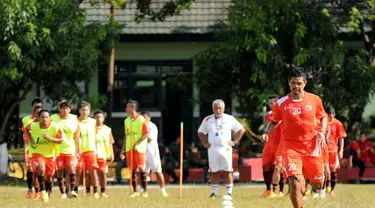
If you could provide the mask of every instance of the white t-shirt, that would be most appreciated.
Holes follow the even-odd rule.
[[[242,129],[243,127],[237,120],[236,118],[230,115],[223,113],[221,119],[216,119],[213,113],[212,115],[206,117],[202,122],[198,130],[198,132],[208,135],[208,141],[211,145],[216,146],[227,146],[232,137],[232,130],[235,134],[236,133]]]
[[[156,148],[158,147],[158,140],[157,142],[158,136],[158,131],[157,127],[153,122],[149,121],[147,125],[148,129],[148,135],[147,137],[151,139],[151,142],[148,143],[148,147],[149,146]]]

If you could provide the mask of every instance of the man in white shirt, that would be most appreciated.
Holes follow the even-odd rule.
[[[232,116],[224,113],[225,105],[224,100],[217,99],[212,104],[213,114],[204,118],[198,130],[198,135],[204,147],[208,149],[209,166],[211,173],[211,177],[212,193],[210,197],[212,199],[218,196],[218,188],[220,180],[220,175],[225,176],[224,181],[226,185],[227,194],[232,195],[233,182],[232,171],[233,171],[232,162],[232,147],[239,143],[245,131],[242,125]],[[235,134],[232,141],[232,130]]]
[[[151,121],[151,117],[149,112],[141,112],[142,116],[147,120],[148,134],[148,144],[146,154],[146,171],[149,175],[150,171],[151,171],[155,173],[162,192],[162,196],[167,197],[168,195],[165,189],[165,185],[164,178],[162,171],[161,161],[159,151],[158,143],[157,139],[158,135],[158,130],[156,125],[152,122]]]

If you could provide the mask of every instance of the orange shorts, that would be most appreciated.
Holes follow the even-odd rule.
[[[286,177],[288,177],[296,175],[302,175],[306,178],[310,179],[311,182],[322,182],[324,178],[324,167],[323,160],[322,156],[303,156],[293,155],[283,154],[283,163],[286,175]]]
[[[275,163],[275,161],[277,149],[266,144],[266,145],[263,151],[262,156],[262,165],[266,165],[271,164],[271,165]]]
[[[42,155],[37,153],[33,153],[33,157],[32,170],[33,172],[37,172],[38,171],[38,167],[42,165],[43,166],[45,166],[45,171],[46,175],[51,176],[53,176],[55,172],[55,162],[54,158],[47,158]]]
[[[329,153],[327,149],[322,149],[322,154],[324,165],[325,166],[327,166],[328,168],[329,162]]]
[[[98,170],[99,172],[108,173],[108,169],[107,160],[106,160],[102,158],[97,158]]]
[[[66,168],[71,166],[75,167],[77,163],[77,161],[76,157],[71,154],[61,154],[57,157],[56,161],[57,165],[57,170],[62,170]]]
[[[126,156],[127,164],[130,169],[131,166],[133,171],[137,169],[142,172],[145,172],[146,164],[146,157],[145,153],[140,153],[136,151],[133,151],[133,156],[132,167],[131,165],[131,151],[127,151],[129,152],[126,152]]]
[[[338,158],[338,154],[335,152],[329,152],[329,166],[331,170],[336,170],[340,168],[339,160]]]
[[[27,170],[28,171],[34,172],[32,167],[33,163],[33,158],[32,157],[28,157],[25,162]]]
[[[87,152],[83,152],[78,162],[77,169],[78,170],[82,170],[84,166],[85,168],[85,170],[90,170],[94,168],[98,168],[97,160],[96,155],[94,151],[89,151]]]

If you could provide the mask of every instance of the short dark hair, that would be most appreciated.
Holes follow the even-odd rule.
[[[127,104],[135,104],[136,106],[136,110],[138,110],[139,106],[139,102],[135,100],[129,99],[127,102]]]
[[[145,115],[149,117],[151,117],[150,114],[150,112],[148,111],[144,111],[140,113],[142,114],[140,115]]]
[[[36,99],[35,97],[32,101],[31,106],[32,106],[36,103],[42,103],[42,101],[38,96]]]
[[[306,73],[302,67],[293,67],[291,71],[289,73],[288,80],[290,80],[292,78],[301,77],[305,80],[307,80],[307,76]]]
[[[71,109],[72,107],[72,105],[70,101],[64,100],[62,101],[61,101],[59,106],[60,108],[64,108],[67,107]]]
[[[79,109],[80,109],[83,107],[89,106],[87,107],[91,108],[91,106],[89,102],[85,101],[81,101],[79,105]]]
[[[269,96],[269,99],[279,99],[281,97],[277,96],[279,95],[273,94]]]
[[[47,112],[49,115],[50,117],[51,113],[50,111],[46,109],[42,109],[39,113],[39,118],[43,112]]]
[[[61,97],[57,99],[56,101],[57,103],[68,100],[63,97]]]
[[[104,117],[104,112],[102,110],[98,110],[94,112],[94,117],[98,114],[103,114]]]
[[[335,110],[333,106],[328,106],[325,110],[327,114],[335,114]]]

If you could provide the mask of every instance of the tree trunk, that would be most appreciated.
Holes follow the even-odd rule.
[[[11,114],[15,108],[17,106],[18,106],[21,101],[25,99],[26,93],[27,92],[23,92],[22,96],[15,102],[11,105],[8,111],[5,115],[1,124],[0,133],[0,176],[3,175],[7,174],[8,170],[7,161],[8,163],[8,157],[7,144],[5,138],[5,131]]]

